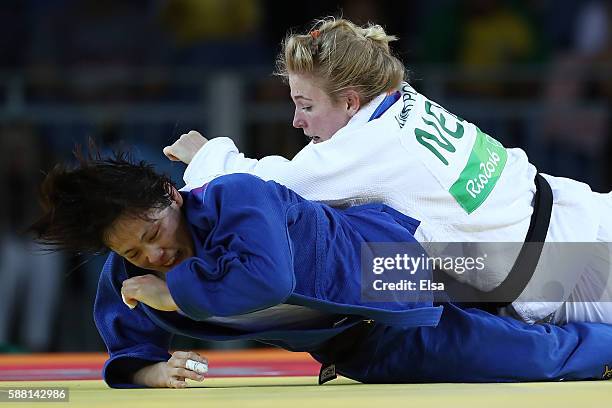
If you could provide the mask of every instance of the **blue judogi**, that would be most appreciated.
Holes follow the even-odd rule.
[[[184,209],[195,244],[196,256],[184,261],[165,276],[173,298],[183,313],[157,311],[141,303],[132,311],[122,303],[120,291],[123,279],[148,272],[134,267],[115,254],[110,255],[101,274],[94,312],[96,324],[111,354],[104,368],[104,379],[111,387],[131,387],[129,376],[142,366],[169,359],[168,348],[173,333],[209,340],[255,339],[293,351],[310,351],[319,360],[316,350],[323,342],[366,319],[376,320],[373,331],[352,359],[337,366],[338,372],[364,382],[449,381],[502,381],[601,378],[606,363],[612,365],[612,325],[574,324],[561,327],[546,325],[530,326],[514,320],[496,317],[477,310],[462,310],[452,305],[437,308],[426,298],[413,302],[363,302],[360,297],[360,249],[363,242],[414,242],[413,234],[419,222],[383,205],[358,206],[343,211],[307,201],[281,185],[244,174],[234,174],[216,179],[206,186],[184,194]],[[321,323],[320,328],[250,331],[220,326],[204,320],[212,316],[234,316],[265,309],[280,304],[300,305],[329,314],[338,324]],[[430,270],[418,270],[415,277],[430,278]]]

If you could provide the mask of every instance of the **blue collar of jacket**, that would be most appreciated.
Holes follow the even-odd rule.
[[[399,100],[401,93],[398,91],[386,96],[382,102],[378,106],[369,119],[371,121],[377,119],[385,113],[395,102]]]

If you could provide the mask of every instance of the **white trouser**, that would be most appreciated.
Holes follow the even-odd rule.
[[[597,241],[602,244],[596,246],[596,251],[589,261],[582,275],[567,301],[553,314],[553,322],[559,324],[570,322],[591,322],[612,323],[612,193],[603,194],[593,193],[595,197],[601,204],[601,220],[597,236]]]

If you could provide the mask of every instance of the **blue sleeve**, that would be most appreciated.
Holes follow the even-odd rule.
[[[108,350],[109,358],[103,367],[103,378],[108,385],[113,388],[134,388],[139,386],[132,383],[132,376],[138,369],[157,362],[166,361],[170,358],[168,351],[171,338],[171,334],[156,326],[147,316],[140,305],[131,310],[123,303],[120,290],[123,280],[128,279],[123,259],[112,252],[105,264],[99,281],[97,294],[94,307],[94,321]]]
[[[195,320],[201,320],[211,316],[227,316],[238,315],[270,307],[284,302],[291,294],[295,286],[295,282],[292,250],[287,230],[286,210],[297,201],[295,193],[273,182],[265,182],[254,176],[243,174],[235,174],[218,178],[209,184],[199,203],[186,202],[189,223],[206,231],[196,249],[196,256],[185,261],[167,274],[167,283],[173,298],[181,310],[189,317]]]
[[[445,305],[444,312],[437,328],[422,327],[407,336],[397,331],[389,331],[383,340],[385,349],[392,350],[381,362],[374,364],[370,372],[371,380],[381,379],[417,382],[500,382],[605,379],[606,367],[612,367],[612,325],[588,323],[574,323],[561,326],[546,324],[527,324],[512,318],[494,316],[476,309],[463,310],[453,305]]]

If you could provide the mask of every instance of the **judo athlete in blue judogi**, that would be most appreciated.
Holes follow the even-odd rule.
[[[428,297],[409,302],[366,302],[361,299],[360,250],[363,242],[414,242],[413,234],[420,223],[386,206],[369,205],[340,210],[306,200],[281,185],[241,173],[217,178],[204,187],[180,194],[170,185],[163,186],[167,201],[146,207],[139,196],[131,210],[121,209],[139,189],[131,185],[145,178],[152,187],[148,191],[170,182],[165,179],[156,180],[151,169],[121,159],[81,161],[80,168],[53,170],[42,188],[47,214],[34,227],[43,242],[52,243],[61,248],[95,249],[95,239],[112,250],[101,274],[94,310],[95,322],[111,356],[104,366],[104,379],[110,387],[185,387],[185,379],[203,380],[185,367],[186,358],[206,360],[195,353],[167,352],[174,333],[206,340],[253,339],[289,350],[308,352],[325,366],[319,381],[324,382],[337,373],[365,383],[438,382],[494,382],[597,379],[607,376],[606,366],[612,366],[612,325],[576,323],[561,326],[545,324],[529,325],[509,317],[499,317],[477,309],[464,309],[449,303],[434,305]],[[86,216],[94,223],[113,211],[122,215],[104,219],[105,229],[81,224]],[[420,269],[416,277],[430,278],[430,270]],[[122,188],[131,190],[120,198]]]

